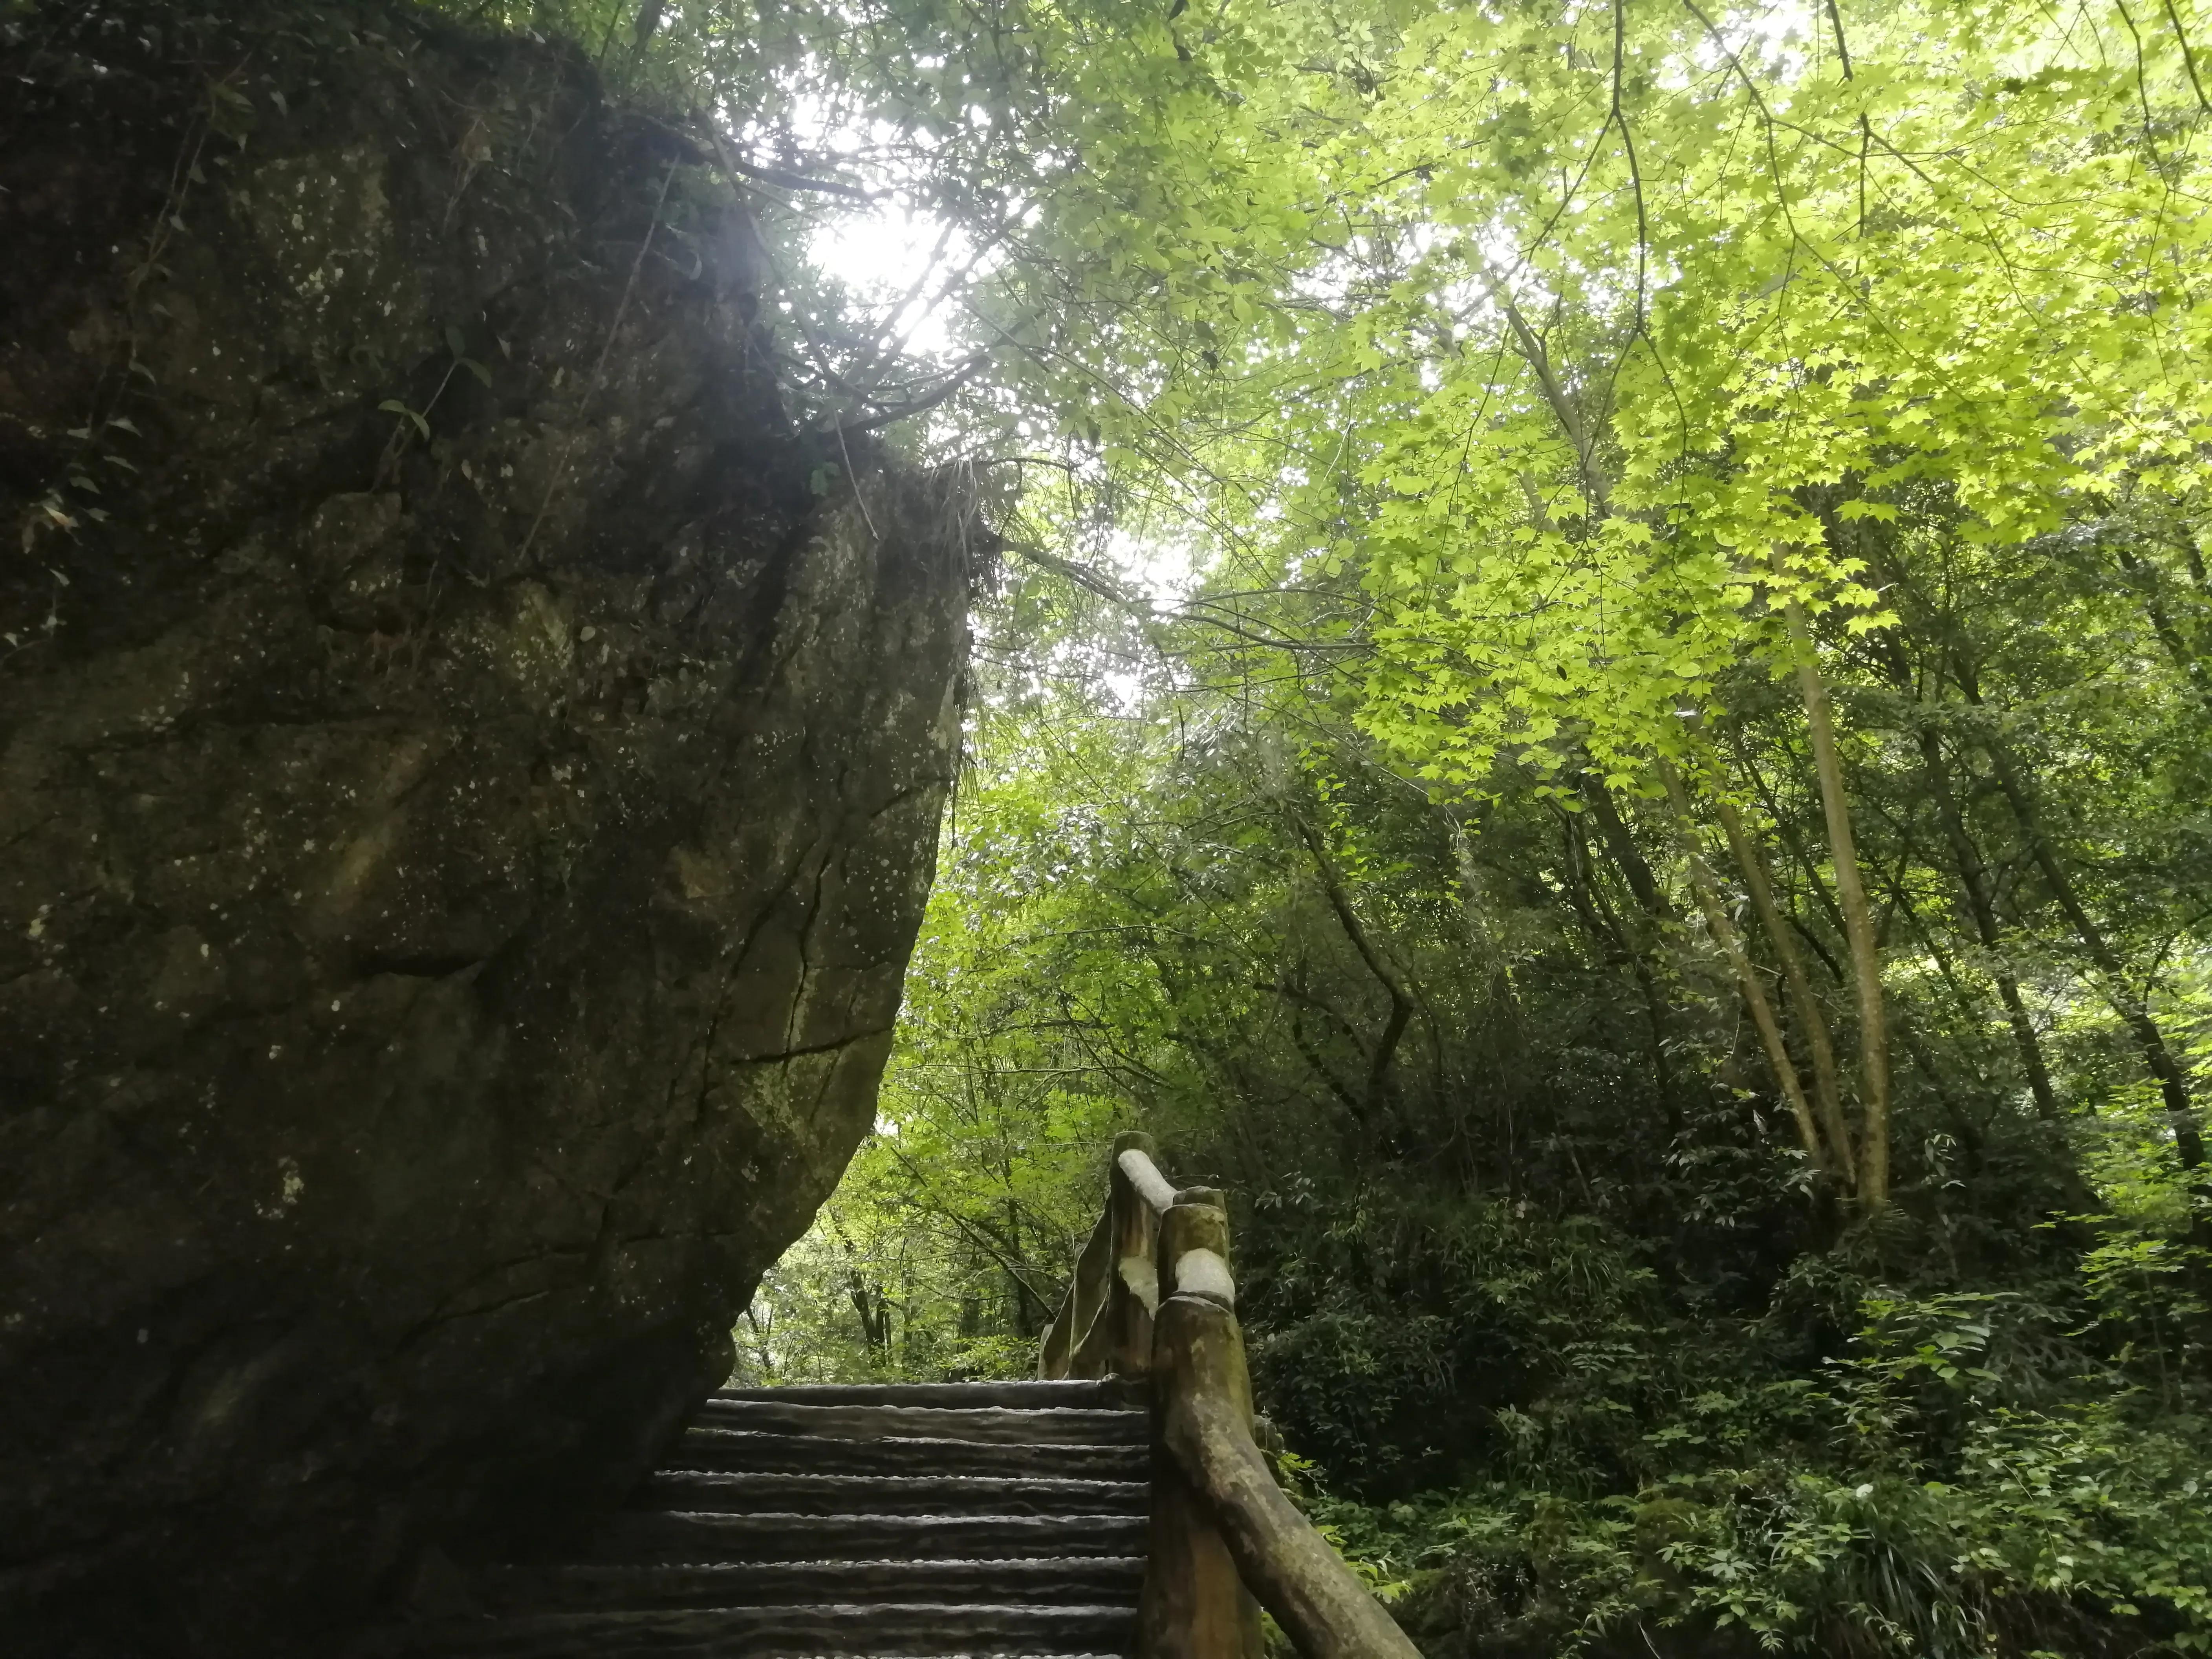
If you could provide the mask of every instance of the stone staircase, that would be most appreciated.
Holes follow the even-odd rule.
[[[1127,1655],[1133,1650],[1149,1506],[1149,1419],[1138,1395],[1111,1381],[800,1387],[719,1393],[709,1400],[674,1452],[583,1559],[484,1569],[473,1583],[479,1614],[415,1627],[391,1653],[479,1656],[483,1659],[723,1659],[726,1656]]]

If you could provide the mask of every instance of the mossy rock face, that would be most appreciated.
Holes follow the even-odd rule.
[[[0,35],[0,1649],[67,1655],[253,1655],[368,1617],[453,1559],[549,1544],[616,1501],[727,1365],[731,1317],[826,1193],[869,1123],[956,748],[971,527],[950,489],[796,428],[777,392],[754,234],[738,200],[659,126],[610,108],[572,54],[450,31],[401,4],[139,5],[33,11]]]

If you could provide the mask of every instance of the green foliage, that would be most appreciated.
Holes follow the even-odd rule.
[[[2071,1004],[2085,1040],[2053,1047],[2066,1097],[2106,1102],[2053,1141],[2014,1082],[1972,1095],[1991,1016],[1968,1000],[1929,1027],[1939,1071],[1899,1103],[1907,1170],[1894,1214],[1834,1236],[1796,1158],[1760,1127],[1772,1099],[1691,939],[1662,948],[1663,1077],[1626,928],[1627,878],[1533,780],[1468,818],[1442,811],[1362,760],[1355,736],[1300,753],[1205,682],[1131,714],[1110,684],[1049,641],[989,681],[885,1098],[886,1125],[788,1273],[860,1228],[940,1276],[908,1304],[900,1352],[860,1357],[845,1297],[771,1287],[827,1360],[784,1376],[1018,1373],[1099,1199],[1105,1143],[1131,1121],[1166,1134],[1168,1167],[1237,1196],[1238,1277],[1262,1403],[1305,1455],[1315,1511],[1435,1653],[1693,1652],[2100,1653],[2197,1650],[2212,1551],[2193,1486],[2205,1464],[2203,1264],[2189,1238],[2191,1196],[2152,1099],[2136,1084],[2099,1097],[2095,1004]],[[1389,1005],[1332,908],[1291,814],[1313,817],[1356,911],[1418,988],[1422,1008],[1379,1095],[1361,1087]],[[998,641],[1036,641],[1036,617],[1011,604],[992,613]],[[2073,1214],[2063,1176],[2075,1147],[2099,1214]],[[1039,1297],[1012,1292],[1009,1237]],[[1680,866],[1654,845],[1661,883],[1679,891]]]
[[[1379,1506],[1317,1496],[1308,1502],[1350,1555],[1401,1594],[1405,1616],[1443,1650],[1490,1651],[1491,1621],[1561,1653],[1594,1650],[1623,1628],[1694,1633],[1696,1650],[1966,1655],[2049,1650],[2193,1652],[2212,1648],[2212,1533],[2200,1495],[2212,1444],[2194,1419],[2152,1420],[2127,1396],[2030,1407],[1987,1368],[1964,1364],[1988,1347],[1990,1322],[1961,1315],[1987,1298],[1869,1298],[1869,1327],[1815,1386],[1787,1379],[1678,1395],[1643,1437],[1660,1466],[1632,1489],[1593,1496],[1527,1477]]]
[[[1306,1459],[1313,1505],[1438,1653],[2146,1654],[2205,1649],[2209,1210],[2200,1122],[2212,1032],[2212,631],[2207,559],[2205,21],[2202,5],[1489,6],[1237,0],[1203,8],[847,0],[832,8],[540,0],[476,15],[572,33],[610,75],[695,134],[709,113],[758,202],[782,287],[772,318],[805,417],[873,420],[957,378],[917,446],[996,477],[1012,562],[982,603],[965,771],[874,1140],[739,1332],[760,1375],[950,1376],[1018,1372],[1094,1212],[1111,1133],[1152,1129],[1174,1174],[1236,1194],[1239,1286],[1263,1401]],[[957,320],[941,363],[899,357],[900,315],[806,269],[811,234],[855,188],[943,227],[943,266],[915,291]],[[1171,594],[1144,592],[1144,566],[1188,570]]]
[[[1071,851],[1062,811],[1024,777],[1000,789],[970,775],[957,811],[988,825],[949,846],[908,977],[904,1012],[879,1103],[878,1127],[809,1235],[770,1274],[738,1334],[741,1369],[782,1381],[859,1375],[932,1379],[1033,1374],[1037,1341],[1058,1303],[1067,1268],[1095,1219],[1105,1168],[1102,1148],[1127,1117],[1127,1104],[1085,1063],[1078,1007],[1087,981],[1063,979],[1057,997],[1038,995],[1035,933],[1051,929],[1054,896],[1079,906],[1081,853]],[[1115,947],[1109,930],[1085,929],[1071,951],[1078,963]]]

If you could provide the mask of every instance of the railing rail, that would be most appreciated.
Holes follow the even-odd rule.
[[[1417,1649],[1279,1488],[1257,1443],[1221,1194],[1209,1188],[1174,1188],[1154,1164],[1150,1137],[1127,1133],[1115,1141],[1106,1207],[1079,1258],[1067,1293],[1041,1345],[1039,1374],[1046,1378],[1116,1376],[1146,1382],[1152,1395],[1155,1453],[1149,1556],[1139,1626],[1143,1659],[1257,1659],[1261,1641],[1256,1605],[1264,1605],[1306,1659],[1418,1659]]]

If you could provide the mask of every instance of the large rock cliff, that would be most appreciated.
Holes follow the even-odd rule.
[[[611,109],[575,56],[544,43],[471,38],[395,0],[190,8],[51,4],[0,43],[0,1648],[12,1653],[233,1656],[280,1650],[435,1583],[472,1550],[515,1549],[615,1499],[726,1366],[729,1321],[827,1192],[869,1123],[956,748],[970,524],[957,493],[847,441],[798,431],[780,399],[759,240],[735,194],[662,125]]]

